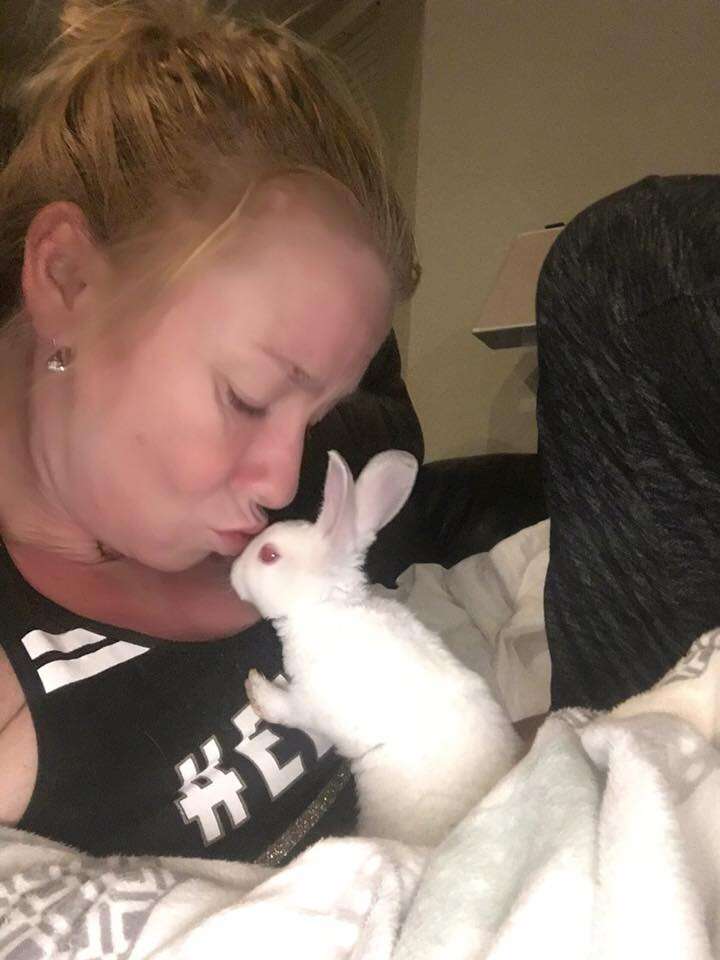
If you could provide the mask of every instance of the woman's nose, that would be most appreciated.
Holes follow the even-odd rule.
[[[278,510],[288,505],[294,498],[297,491],[304,444],[305,429],[283,430],[281,434],[270,434],[258,440],[247,453],[250,462],[245,464],[242,471],[249,480],[246,488],[254,502],[270,510]]]

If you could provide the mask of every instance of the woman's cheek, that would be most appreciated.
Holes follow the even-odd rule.
[[[241,424],[228,422],[214,410],[207,412],[207,404],[199,402],[204,398],[194,397],[196,403],[178,406],[173,410],[165,408],[160,415],[153,416],[150,410],[147,425],[136,432],[135,453],[139,466],[152,467],[164,487],[186,496],[204,495],[225,484],[232,472],[234,462],[241,457],[247,439]]]
[[[227,448],[210,448],[198,446],[187,448],[177,457],[171,479],[176,489],[186,495],[197,495],[211,492],[227,483],[232,475],[235,458]]]

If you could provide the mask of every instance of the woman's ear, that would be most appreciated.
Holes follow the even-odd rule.
[[[88,294],[97,282],[103,254],[93,241],[88,223],[80,208],[70,202],[54,202],[44,207],[36,214],[26,234],[22,275],[23,299],[35,331],[42,338],[68,344],[74,339],[73,332],[80,317]]]

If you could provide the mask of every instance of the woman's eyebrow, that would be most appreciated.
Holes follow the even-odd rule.
[[[259,349],[278,365],[283,368],[286,374],[291,381],[302,388],[314,393],[322,393],[326,389],[324,384],[319,381],[297,364],[270,348],[261,345]]]
[[[319,395],[325,392],[326,388],[322,382],[314,378],[301,367],[273,349],[262,345],[258,345],[260,350],[284,370],[289,380],[311,393]],[[362,378],[360,378],[334,398],[333,404],[335,405],[353,395],[359,388]]]

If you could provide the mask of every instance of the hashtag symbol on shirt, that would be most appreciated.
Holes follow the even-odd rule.
[[[176,769],[182,782],[180,790],[181,797],[175,801],[185,822],[197,822],[202,834],[203,841],[206,847],[226,835],[217,812],[224,807],[235,829],[250,817],[242,795],[246,785],[238,773],[232,768],[227,769],[220,766],[221,750],[216,737],[211,737],[200,747],[205,760],[205,766],[200,770],[194,757],[190,756],[177,765]]]

